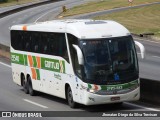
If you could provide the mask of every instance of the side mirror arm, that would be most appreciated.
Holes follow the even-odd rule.
[[[138,42],[139,41],[134,41],[135,43],[140,49],[142,59],[146,58],[145,57],[145,53],[146,54],[145,48],[142,43]]]
[[[75,50],[76,50],[79,64],[82,65],[84,65],[84,59],[83,54],[81,50],[77,45],[73,44],[72,45]]]

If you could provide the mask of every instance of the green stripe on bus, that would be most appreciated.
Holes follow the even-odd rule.
[[[54,59],[46,58],[41,57],[41,69],[52,71],[62,73],[66,73],[65,65],[65,61],[62,60],[62,64],[61,66],[59,60]],[[28,60],[27,55],[19,54],[15,53],[11,53],[11,62],[17,64],[28,66]],[[33,62],[33,67],[37,68],[37,63],[38,65],[36,58],[36,56],[32,56],[33,61],[34,63]],[[61,69],[62,67],[62,71]]]
[[[106,90],[107,88],[107,86],[105,85],[101,85],[101,90]]]
[[[40,80],[40,73],[39,69],[36,69],[37,79],[38,80]]]
[[[24,65],[24,61],[23,56],[22,54],[15,53],[11,53],[11,62],[14,63]]]
[[[62,61],[63,69],[64,74],[65,72],[65,63],[66,62]]]
[[[91,89],[92,88],[91,84],[88,84],[88,88]]]
[[[41,68],[47,70],[48,70],[56,72],[60,72],[60,67],[61,69],[60,65],[59,60],[46,58],[41,58]],[[65,73],[65,64],[61,64],[63,65],[63,69],[64,69],[63,73]],[[62,61],[62,63],[63,63],[63,62]]]
[[[28,62],[27,55],[24,55],[24,63],[25,61],[24,65],[27,66],[28,66]]]
[[[33,62],[33,67],[37,67],[37,61],[35,56],[32,56]]]
[[[138,84],[138,80],[133,81],[128,83],[113,85],[98,85],[100,88],[100,90],[105,90],[109,91],[116,88],[119,89],[127,89],[131,87],[136,86]],[[91,89],[92,89],[93,84],[88,84],[88,88]]]

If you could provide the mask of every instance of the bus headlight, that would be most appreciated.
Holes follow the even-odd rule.
[[[97,91],[93,89],[87,89],[88,92],[92,93],[96,93]]]

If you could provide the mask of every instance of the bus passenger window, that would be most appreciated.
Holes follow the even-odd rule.
[[[55,33],[55,39],[57,43],[56,49],[58,52],[58,54],[57,55],[62,57],[68,62],[69,62],[68,51],[67,50],[67,46],[66,42],[65,35],[64,33]]]

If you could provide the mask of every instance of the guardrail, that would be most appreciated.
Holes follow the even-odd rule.
[[[42,5],[54,2],[59,1],[61,0],[46,0],[48,1],[37,2],[39,3],[34,3],[29,5],[23,6],[16,8],[14,8],[11,10],[6,11],[2,13],[0,13],[0,18],[4,17],[11,14],[24,10],[30,8]]]
[[[140,101],[143,101],[152,103],[156,104],[160,104],[160,81],[153,80],[141,78],[140,81],[141,84],[140,85],[141,96]],[[0,56],[2,56],[6,58],[10,59],[10,47],[0,44]]]
[[[11,47],[7,46],[0,44],[0,56],[10,59],[10,48]]]

